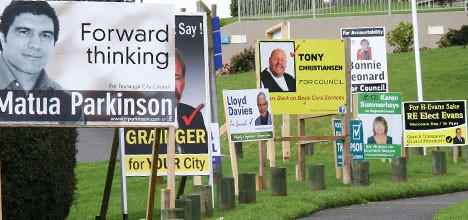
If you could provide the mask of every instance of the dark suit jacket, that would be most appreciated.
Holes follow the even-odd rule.
[[[464,144],[465,142],[465,140],[462,136],[460,141],[456,135],[453,139],[453,144]]]
[[[199,110],[190,121],[192,114],[195,110],[195,108],[189,105],[183,103],[179,103],[176,108],[177,108],[177,114],[178,128],[175,135],[176,143],[176,153],[183,154],[208,154],[208,139],[210,134],[207,133],[204,121],[203,116]],[[160,145],[160,154],[167,154],[167,146],[165,143]],[[182,152],[177,152],[179,145]]]
[[[266,68],[265,70],[261,72],[260,76],[260,80],[264,87],[265,88],[267,88],[270,92],[286,92],[282,89],[281,88],[276,82]],[[284,77],[287,85],[289,89],[289,91],[285,91],[288,92],[295,92],[296,90],[296,82],[294,78],[290,75],[286,73],[284,73]]]
[[[190,123],[185,122],[189,120],[195,110],[195,108],[189,105],[180,102],[177,106],[177,110],[178,130],[183,130],[178,132],[184,132],[184,134],[178,133],[186,139],[185,143],[177,143],[177,137],[176,140],[176,145],[180,145],[182,149],[181,153],[190,154],[199,154],[208,153],[208,139],[210,134],[207,133],[203,117],[200,111],[196,113]],[[188,137],[191,135],[195,135],[193,139]],[[189,143],[193,141],[195,143]],[[189,133],[190,135],[186,135]]]

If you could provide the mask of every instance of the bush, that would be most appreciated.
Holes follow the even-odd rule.
[[[468,25],[463,25],[459,30],[451,29],[445,34],[443,35],[437,43],[439,48],[445,47],[456,46],[466,46],[468,43]]]
[[[252,47],[248,48],[245,48],[244,50],[237,54],[231,57],[230,62],[230,66],[229,73],[241,73],[245,72],[252,71],[255,69],[255,49]]]
[[[233,17],[237,17],[238,15],[238,0],[231,0],[230,9],[230,15]]]
[[[76,185],[76,179],[74,171],[76,164],[76,145],[77,133],[76,128],[2,128],[0,149],[2,166],[3,219],[8,219],[63,220],[67,218],[72,204],[74,200]]]
[[[387,33],[387,37],[389,45],[395,47],[394,51],[392,52],[397,53],[402,52],[406,52],[410,51],[411,44],[412,46],[414,42],[413,35],[413,26],[411,23],[400,21],[402,22],[399,22],[396,28]]]

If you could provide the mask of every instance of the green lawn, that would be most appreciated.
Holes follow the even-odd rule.
[[[447,176],[432,176],[431,156],[416,156],[410,155],[408,167],[408,181],[403,183],[392,183],[391,163],[375,160],[370,160],[370,186],[360,187],[345,184],[335,178],[332,143],[316,143],[314,155],[307,156],[307,164],[324,164],[326,173],[326,190],[318,191],[309,191],[309,181],[301,182],[295,181],[295,166],[297,162],[296,144],[292,142],[291,147],[291,161],[283,162],[281,158],[281,146],[277,143],[276,154],[277,166],[283,166],[287,168],[288,195],[284,197],[271,197],[269,189],[257,193],[257,202],[253,204],[241,204],[237,202],[234,210],[226,212],[219,211],[215,208],[213,219],[223,218],[228,219],[291,219],[301,216],[306,216],[321,209],[366,202],[468,190],[468,170],[465,165],[465,158],[456,164],[447,156]],[[465,89],[468,82],[466,75],[468,68],[468,50],[461,47],[447,48],[421,51],[423,88],[425,100],[467,100],[468,94]],[[76,200],[68,219],[78,220],[95,219],[100,210],[107,169],[107,162],[80,163],[76,170],[78,181]],[[388,54],[389,89],[393,92],[402,92],[404,101],[417,101],[416,77],[414,63],[414,53]],[[129,220],[139,220],[145,217],[148,186],[148,177],[128,177],[127,182]],[[242,89],[255,87],[255,73],[248,73],[217,77],[219,113],[219,121],[222,125],[225,120],[222,106],[221,89]],[[244,158],[238,160],[238,172],[258,172],[258,153],[257,142],[247,142],[243,144]],[[119,167],[117,165],[109,206],[107,219],[122,219]],[[330,118],[325,117],[307,122],[307,135],[331,135]],[[159,219],[160,191],[165,185],[158,185],[157,190],[154,219]],[[229,157],[223,157],[223,176],[231,176],[231,169]],[[296,135],[296,116],[291,116],[291,134]],[[222,152],[228,154],[226,138],[222,137]],[[186,190],[187,195],[191,192],[192,179],[188,179]],[[280,135],[280,124],[276,123],[276,135]],[[431,155],[432,148],[428,148],[428,155]],[[276,122],[280,121],[279,116],[275,116]]]

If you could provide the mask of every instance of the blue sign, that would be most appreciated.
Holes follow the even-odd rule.
[[[363,148],[364,143],[363,132],[362,121],[360,120],[350,120],[350,153],[353,154],[353,160],[356,161],[364,160],[364,146]]]
[[[336,140],[335,143],[336,161],[336,167],[342,167],[342,153],[343,141],[341,140]],[[334,136],[341,136],[342,134],[342,126],[341,119],[333,119],[333,130]]]
[[[356,161],[365,160],[363,145],[364,145],[362,121],[360,120],[350,120],[350,152],[353,156],[353,160]],[[335,140],[336,158],[336,167],[342,167],[343,151],[343,140]],[[342,123],[341,119],[333,119],[333,132],[335,136],[342,136]]]
[[[221,36],[221,44],[230,44],[230,36]]]

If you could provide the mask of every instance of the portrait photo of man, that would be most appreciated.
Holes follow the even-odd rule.
[[[190,141],[186,141],[182,143],[176,141],[176,153],[193,154],[199,154],[208,153],[208,138],[203,116],[200,111],[205,105],[201,104],[195,108],[187,104],[180,102],[185,88],[186,82],[186,65],[183,57],[180,51],[176,49],[175,58],[175,100],[177,120],[177,129],[181,129],[185,134],[187,136],[191,136],[187,133],[190,133],[197,136],[194,143],[187,143]]]
[[[456,135],[457,136],[453,137],[453,144],[465,144],[465,139],[466,138],[462,137],[461,132],[462,134],[461,128],[456,128]]]
[[[265,93],[261,92],[259,92],[259,93],[257,96],[257,105],[260,115],[255,121],[255,126],[266,125],[271,125],[272,123],[272,117],[269,111],[268,110],[268,99]]]
[[[286,72],[287,66],[288,65],[286,53],[282,48],[277,48],[272,50],[270,55],[268,59],[268,67],[263,70],[260,74],[260,80],[262,88],[267,88],[271,92],[296,92],[296,81],[294,77]]]
[[[40,124],[42,123],[59,124],[85,124],[86,120],[81,109],[75,110],[73,115],[70,107],[70,96],[68,91],[59,84],[49,77],[47,73],[44,69],[53,53],[53,49],[59,37],[59,21],[54,9],[45,1],[12,1],[4,10],[1,15],[0,30],[0,48],[1,52],[0,57],[0,90],[4,91],[13,91],[15,97],[32,97],[45,97],[51,99],[56,98],[60,100],[60,108],[59,112],[34,112],[30,111],[26,114],[21,115],[17,114],[8,116],[4,115],[0,116],[2,120],[24,121],[35,121]],[[31,107],[36,109],[36,106]]]

